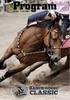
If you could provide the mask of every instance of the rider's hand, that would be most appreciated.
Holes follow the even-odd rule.
[[[55,11],[53,10],[48,11],[50,12],[52,18],[55,19],[57,17]]]

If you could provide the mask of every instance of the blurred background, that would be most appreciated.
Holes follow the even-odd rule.
[[[14,11],[13,6],[13,1],[18,1],[24,3],[22,4],[27,3],[33,4],[31,3],[35,4],[39,3],[38,4],[40,3],[41,4],[47,3],[47,0],[0,0],[0,12],[13,12]],[[15,11],[19,11],[19,7],[18,9]]]

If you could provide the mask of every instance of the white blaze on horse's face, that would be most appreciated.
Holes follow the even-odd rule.
[[[51,38],[53,39],[57,39],[58,37],[59,32],[58,29],[53,29],[51,32]]]

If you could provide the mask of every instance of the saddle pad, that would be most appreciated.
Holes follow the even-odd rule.
[[[28,27],[34,26],[42,28],[46,28],[46,26],[49,30],[54,24],[55,23],[50,20],[46,20],[48,21],[37,22],[33,22],[28,25]]]
[[[65,40],[63,42],[62,48],[70,48],[70,38]]]

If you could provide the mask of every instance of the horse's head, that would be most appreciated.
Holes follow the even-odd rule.
[[[61,48],[60,50],[61,45],[61,41],[60,36],[61,38],[61,33],[59,27],[52,27],[50,31],[49,40],[49,47],[54,51],[57,56],[58,54],[58,57],[61,56]]]

